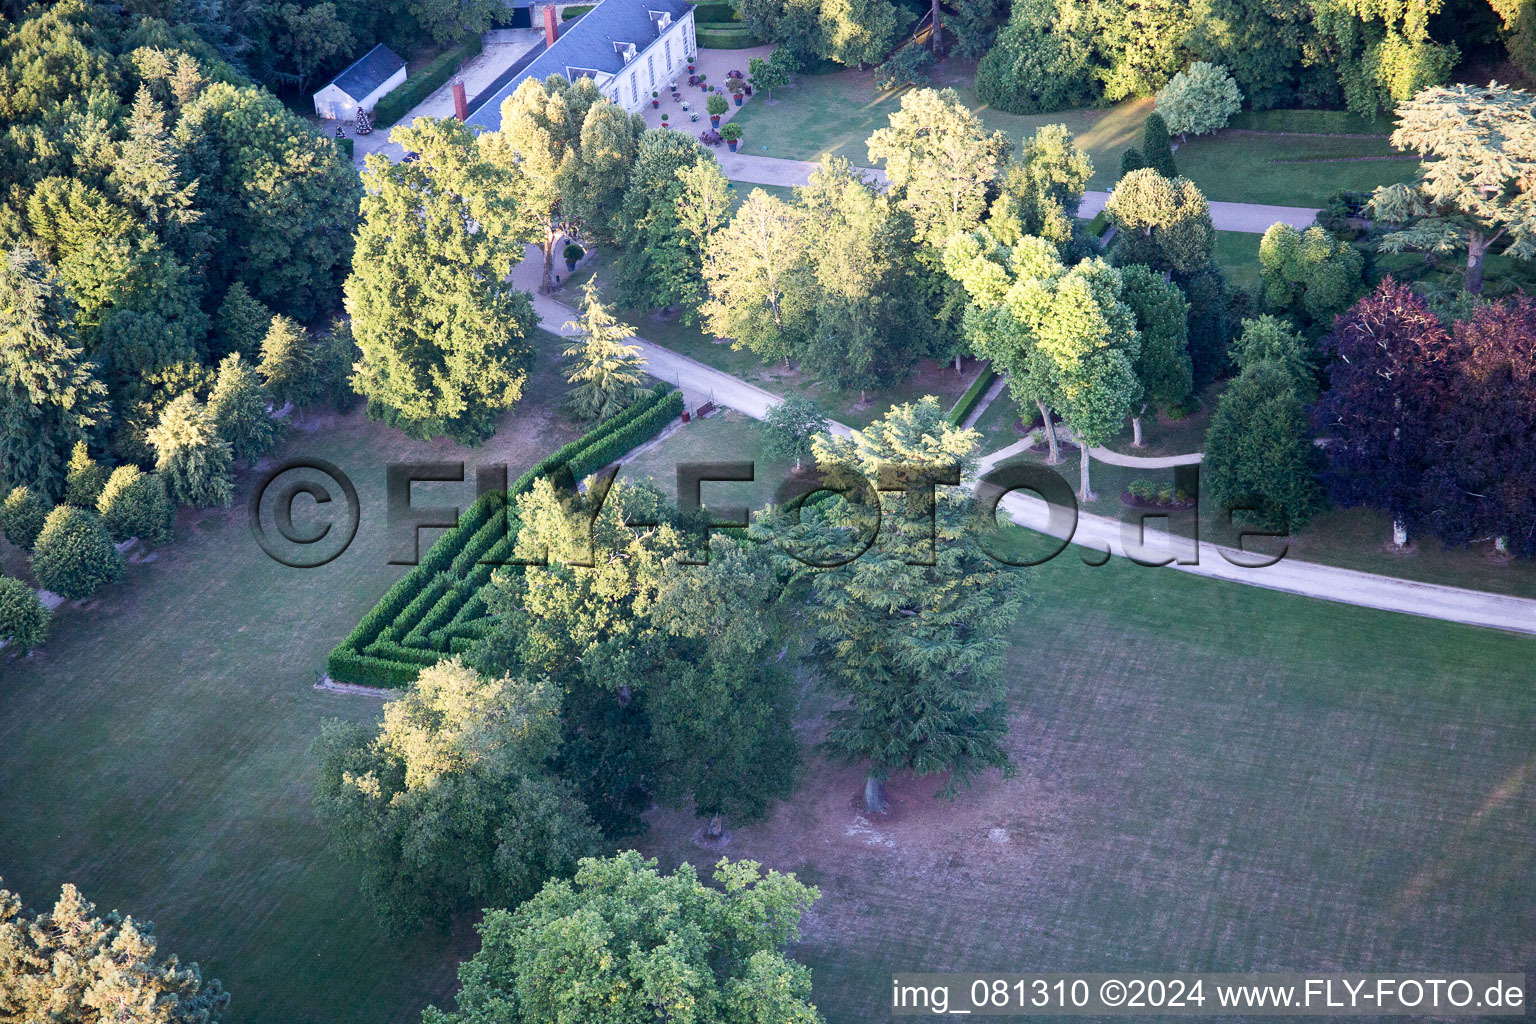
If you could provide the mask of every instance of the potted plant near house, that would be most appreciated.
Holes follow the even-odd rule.
[[[724,124],[720,130],[721,137],[726,141],[731,152],[737,152],[739,142],[743,134],[743,130],[740,125],[733,121]]]
[[[724,97],[717,94],[712,94],[707,98],[706,107],[709,114],[712,126],[719,128],[721,117],[728,108],[728,104]]]
[[[698,82],[697,83],[701,89],[706,91],[710,88],[706,83],[707,75],[701,73],[697,75]]]
[[[696,59],[693,55],[687,56],[687,71],[691,74],[695,72],[696,68]]]
[[[566,245],[563,251],[563,255],[569,272],[574,272],[578,262],[585,256],[585,250],[579,245],[573,242]]]
[[[653,90],[652,95],[652,104],[653,108],[659,108],[659,92]]]
[[[740,107],[743,102],[743,92],[746,87],[744,81],[739,78],[732,77],[727,80],[726,87],[732,94],[736,106]]]
[[[699,137],[701,142],[712,147],[718,147],[723,141],[723,137],[719,131],[711,129],[700,133]]]
[[[671,128],[670,124],[668,122],[669,117],[668,113],[664,112],[660,115],[663,128]]]

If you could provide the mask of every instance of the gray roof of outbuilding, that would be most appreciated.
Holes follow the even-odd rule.
[[[339,74],[332,83],[355,100],[363,100],[407,64],[405,60],[385,45],[379,44]]]
[[[544,49],[529,63],[484,99],[470,115],[467,123],[491,130],[500,129],[500,107],[525,79],[534,78],[542,81],[555,74],[565,75],[568,68],[616,74],[626,66],[615,43],[634,43],[638,54],[648,48],[658,37],[651,12],[666,12],[677,21],[693,7],[684,0],[604,0],[577,19],[563,24],[555,44]]]

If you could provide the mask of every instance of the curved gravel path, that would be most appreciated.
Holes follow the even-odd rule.
[[[1147,532],[1150,543],[1143,545],[1135,524],[1090,514],[1080,514],[1069,536],[1073,543],[1108,554],[1155,562],[1171,554],[1199,560],[1197,564],[1173,564],[1178,571],[1335,602],[1508,631],[1536,634],[1536,600],[1401,579],[1290,559],[1265,567],[1251,567],[1258,556],[1202,541],[1196,551],[1190,541]],[[637,336],[632,342],[639,346],[653,376],[679,385],[690,396],[702,396],[761,420],[780,400],[779,396]],[[1016,493],[1004,496],[1001,506],[1016,524],[1059,537],[1066,532],[1050,521],[1048,508],[1042,501]],[[576,318],[576,311],[549,296],[534,295],[534,305],[548,329],[565,334],[560,325]],[[981,459],[984,466],[996,465],[1003,453],[994,453]],[[833,423],[832,432],[846,436],[852,432],[846,425]]]

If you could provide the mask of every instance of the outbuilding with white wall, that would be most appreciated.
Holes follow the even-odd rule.
[[[359,110],[371,111],[382,98],[407,79],[406,60],[381,43],[340,73],[336,78],[314,94],[315,111],[319,116],[332,119],[347,120],[355,119]]]

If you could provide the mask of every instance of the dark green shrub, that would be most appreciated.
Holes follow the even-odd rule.
[[[0,577],[0,639],[9,647],[17,648],[24,654],[39,645],[45,637],[51,613],[43,606],[33,590],[21,581],[7,577]]]
[[[26,550],[31,550],[53,506],[44,495],[24,486],[13,489],[0,507],[0,530],[11,543]]]
[[[963,423],[980,401],[998,375],[989,365],[972,383],[957,401],[948,414],[949,422],[956,425]]]
[[[103,586],[120,578],[123,571],[123,562],[95,513],[62,504],[50,512],[34,546],[31,562],[33,574],[44,588],[72,600],[88,597]]]
[[[377,103],[373,114],[376,129],[386,129],[394,125],[409,111],[447,81],[464,61],[479,54],[483,48],[482,36],[475,34],[436,57]]]
[[[1119,173],[1120,177],[1147,166],[1146,162],[1141,151],[1135,147],[1129,147],[1122,154]]]
[[[127,465],[113,470],[96,503],[102,524],[112,542],[121,543],[135,537],[147,544],[156,545],[168,542],[172,538],[175,509],[158,474],[142,472],[137,466]]]
[[[1164,177],[1171,178],[1178,176],[1167,125],[1162,115],[1155,113],[1150,114],[1144,123],[1141,154],[1146,166],[1155,170]]]

